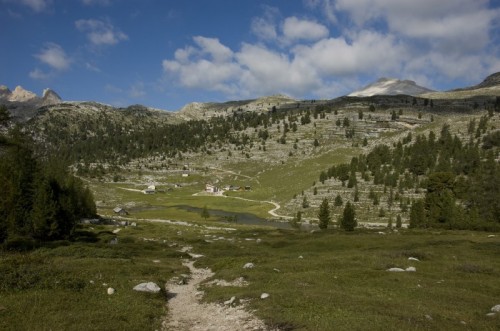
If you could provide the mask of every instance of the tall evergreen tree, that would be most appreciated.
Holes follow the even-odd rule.
[[[318,214],[319,224],[319,228],[321,229],[325,229],[327,228],[330,221],[330,215],[329,204],[327,198],[324,198],[320,206],[320,209]]]
[[[342,228],[346,231],[353,231],[357,225],[356,215],[354,206],[352,205],[350,201],[348,201],[345,206],[341,217],[339,222]]]

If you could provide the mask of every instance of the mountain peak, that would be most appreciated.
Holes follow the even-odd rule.
[[[25,89],[18,85],[10,95],[9,100],[9,101],[18,102],[23,102],[30,101],[33,99],[37,98],[37,95],[34,93]]]
[[[410,80],[401,80],[394,78],[386,78],[384,77],[377,80],[377,81],[366,86],[360,90],[351,93],[347,96],[360,97],[364,97],[376,95],[398,95],[402,94],[407,95],[411,95],[413,96],[433,91],[429,89],[418,85],[414,81]]]

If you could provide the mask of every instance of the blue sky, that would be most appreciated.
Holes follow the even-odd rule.
[[[478,83],[487,75],[500,71],[500,2],[495,0],[291,0],[40,0],[0,0],[0,42],[3,48],[0,58],[0,83],[12,89],[19,85],[40,95],[44,88],[52,88],[65,100],[92,100],[118,106],[138,104],[174,111],[191,102],[224,101],[250,98],[281,93],[297,98],[328,99],[347,94],[381,77],[411,79],[422,85],[439,90],[444,90]]]

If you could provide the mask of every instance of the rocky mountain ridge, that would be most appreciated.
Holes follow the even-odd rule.
[[[352,92],[347,96],[356,97],[368,97],[376,95],[405,95],[416,96],[424,93],[433,92],[433,90],[417,85],[414,81],[410,80],[401,80],[393,78],[381,78],[375,82],[368,85],[359,90]]]

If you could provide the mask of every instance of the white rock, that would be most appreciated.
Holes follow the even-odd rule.
[[[260,297],[261,299],[265,299],[269,297],[270,295],[267,293],[262,293]]]
[[[433,318],[429,315],[425,315],[425,318],[428,320],[433,320]]]
[[[278,269],[276,268],[272,269],[276,272],[279,272],[277,273],[282,272]]]
[[[229,305],[233,304],[236,298],[234,295],[233,297],[229,298],[231,299],[224,302],[225,305]]]
[[[246,263],[243,267],[245,269],[251,269],[255,267],[255,266],[254,264],[249,262],[250,263]]]
[[[302,255],[297,258],[302,259],[303,259],[303,256]]]
[[[130,225],[130,226],[135,227],[137,226],[137,223],[136,222],[132,222]]]
[[[133,289],[133,290],[141,292],[156,293],[160,292],[161,290],[161,289],[156,283],[152,282],[146,282],[148,283],[143,283],[136,285]]]
[[[116,229],[112,231],[114,234],[115,234],[121,231],[121,229]]]
[[[406,267],[405,271],[410,272],[416,272],[416,268],[411,266],[407,268]]]
[[[493,306],[491,309],[492,312],[500,312],[500,304]]]
[[[260,243],[263,241],[260,239],[258,239],[257,238],[256,243]]]
[[[111,287],[110,286],[107,290],[107,294],[109,295],[113,295],[115,293],[115,289]]]
[[[408,260],[417,261],[421,261],[417,258],[413,257],[409,257]]]
[[[488,317],[495,317],[496,315],[496,313],[492,312],[488,313],[485,315]]]
[[[388,269],[387,270],[387,271],[392,272],[404,272],[405,270],[401,268],[390,268]]]
[[[379,235],[385,235],[387,233],[382,232],[378,232]]]
[[[205,255],[200,254],[188,253],[188,255],[189,255],[193,258],[200,258],[204,256]]]
[[[488,238],[492,238],[496,236],[494,235],[488,235]]]

